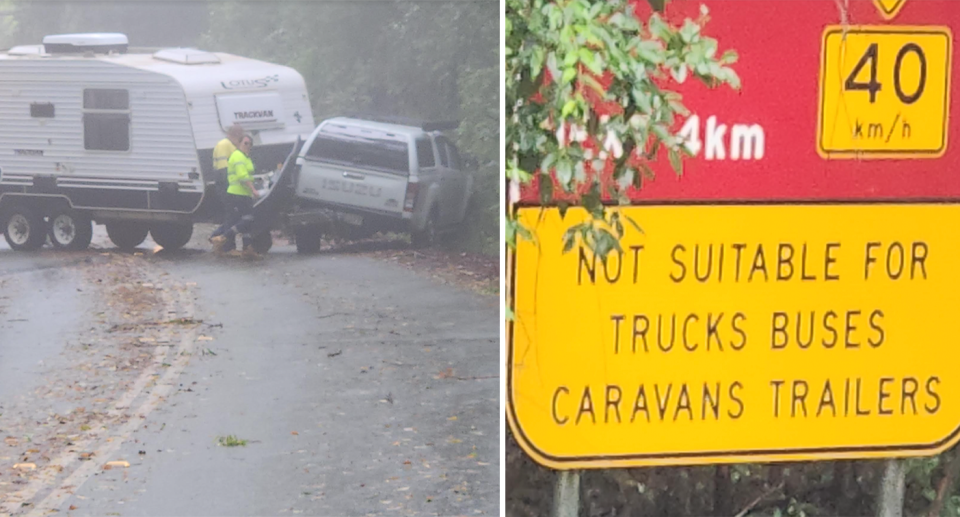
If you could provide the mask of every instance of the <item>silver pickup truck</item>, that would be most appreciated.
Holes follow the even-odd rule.
[[[305,142],[297,159],[298,171],[294,189],[299,213],[309,213],[313,209],[333,212],[335,221],[353,237],[366,237],[378,231],[393,231],[409,233],[415,246],[429,246],[435,243],[439,235],[455,229],[463,222],[473,186],[473,175],[463,166],[457,147],[440,132],[455,126],[448,123],[434,124],[392,123],[353,118],[333,118],[322,122]],[[296,230],[297,248],[302,251],[315,251],[324,228],[318,224],[300,224]]]

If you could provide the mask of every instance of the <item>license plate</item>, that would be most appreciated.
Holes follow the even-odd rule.
[[[936,158],[942,156],[947,146],[947,128],[950,99],[949,79],[951,62],[952,37],[949,29],[934,27],[908,27],[877,26],[852,28],[828,27],[823,36],[820,86],[818,150],[824,158],[915,158]]]
[[[339,216],[342,221],[352,225],[358,226],[362,226],[363,222],[363,217],[355,214],[347,213],[340,213]]]

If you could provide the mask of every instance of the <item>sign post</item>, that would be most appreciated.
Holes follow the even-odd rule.
[[[680,179],[665,173],[632,195],[634,206],[615,208],[639,223],[642,233],[628,226],[621,247],[603,262],[582,246],[563,253],[563,232],[588,217],[582,210],[538,206],[536,191],[526,191],[515,214],[535,236],[535,242],[521,240],[509,263],[514,320],[509,327],[507,382],[508,420],[520,445],[537,462],[556,469],[567,469],[924,456],[940,453],[960,441],[960,376],[953,374],[958,360],[956,315],[960,305],[960,150],[950,142],[960,129],[953,33],[960,25],[960,11],[948,0],[853,0],[843,14],[834,0],[739,2],[702,1],[711,9],[710,34],[740,54],[741,93],[707,89],[687,83],[679,88],[692,115],[679,123],[693,155]],[[694,16],[700,2],[669,3],[672,17]]]

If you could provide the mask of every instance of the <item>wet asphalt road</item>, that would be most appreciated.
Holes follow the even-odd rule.
[[[276,246],[265,260],[251,261],[208,254],[200,231],[186,252],[152,254],[149,240],[135,256],[98,249],[72,254],[17,254],[0,245],[0,440],[0,515],[218,515],[487,515],[499,512],[498,298],[446,285],[394,265],[358,254],[297,255],[291,246]],[[99,226],[95,246],[109,247]],[[236,447],[220,441],[229,436],[245,443]]]

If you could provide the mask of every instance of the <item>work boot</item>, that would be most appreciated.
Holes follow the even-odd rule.
[[[253,246],[249,246],[243,249],[243,258],[251,259],[260,258],[261,256],[254,248]]]

